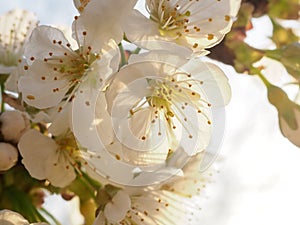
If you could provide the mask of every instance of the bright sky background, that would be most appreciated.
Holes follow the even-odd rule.
[[[203,209],[203,220],[198,223],[202,225],[279,225],[285,224],[292,225],[300,225],[299,207],[300,197],[299,191],[300,187],[299,177],[300,165],[300,150],[293,145],[281,135],[278,125],[277,113],[274,107],[269,104],[266,95],[266,91],[261,81],[256,77],[237,74],[229,66],[221,66],[226,70],[232,89],[232,100],[227,109],[227,116],[226,120],[227,126],[221,153],[220,174],[215,179],[215,183],[209,193],[208,203]],[[27,9],[36,13],[42,24],[49,24],[70,25],[73,17],[77,14],[71,0],[0,0],[0,14],[15,7]],[[80,220],[57,209],[58,204],[56,199],[52,198],[46,203],[52,207],[60,219],[66,221],[62,224],[72,224],[80,225]],[[268,28],[264,26],[264,30],[257,30],[251,41],[262,45],[263,40],[257,39],[257,34],[262,35]],[[275,75],[279,73],[273,71]]]

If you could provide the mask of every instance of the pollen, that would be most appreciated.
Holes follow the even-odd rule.
[[[231,19],[232,18],[228,15],[225,15],[225,21],[229,22]]]
[[[208,34],[207,39],[209,40],[213,40],[214,39],[214,35],[212,34]]]
[[[121,160],[121,157],[117,154],[116,153],[115,157],[117,160]]]
[[[35,100],[35,97],[32,95],[27,95],[27,97],[26,95],[27,99],[31,100]]]

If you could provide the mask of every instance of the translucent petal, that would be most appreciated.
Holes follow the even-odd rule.
[[[72,112],[72,129],[81,146],[90,150],[91,151],[98,151],[105,147],[103,146],[112,142],[112,127],[110,122],[110,118],[106,111],[106,103],[104,97],[104,93],[97,89],[91,88],[87,83],[83,83],[80,87],[77,95],[73,101]]]
[[[231,89],[228,82],[228,79],[224,72],[217,66],[211,63],[207,62],[202,62],[200,59],[196,58],[191,60],[180,69],[184,70],[193,75],[192,76],[196,79],[203,82],[203,85],[193,86],[197,89],[201,89],[203,93],[205,93],[209,103],[210,103],[214,106],[222,106],[226,105],[229,101],[231,97]]]
[[[56,28],[55,28],[48,26],[43,25],[34,29],[26,46],[24,54],[28,61],[29,62],[32,57],[36,59],[41,59],[42,61],[45,57],[49,57],[49,53],[53,53],[51,55],[59,57],[60,56],[64,56],[65,51],[66,52],[70,53],[71,51],[70,49],[66,47],[68,41],[62,31]],[[61,44],[59,44],[60,42],[61,40]]]
[[[62,100],[69,88],[68,79],[59,79],[60,75],[57,71],[56,74],[53,70],[53,66],[47,64],[40,61],[36,61],[31,65],[29,70],[30,74],[21,77],[18,84],[19,91],[23,94],[23,100],[28,104],[41,109],[55,106]],[[57,75],[57,79],[55,79],[55,75]]]

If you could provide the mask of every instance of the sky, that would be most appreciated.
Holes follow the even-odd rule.
[[[300,196],[299,192],[300,188],[299,176],[300,166],[300,150],[281,135],[278,124],[277,111],[268,103],[266,90],[261,81],[256,77],[237,73],[229,66],[219,65],[225,70],[232,88],[232,100],[226,108],[226,131],[217,164],[221,173],[216,177],[208,198],[207,204],[203,209],[203,218],[202,225],[280,225],[284,224],[293,225],[300,224],[299,208]],[[35,12],[40,20],[41,24],[71,25],[72,19],[77,13],[72,4],[72,0],[0,0],[0,14],[16,7],[25,9]],[[70,209],[65,213],[57,209],[57,197],[51,197],[46,204],[58,217],[65,224],[79,225],[82,220],[72,218]],[[261,32],[269,33],[267,25],[266,29],[260,30],[253,26],[256,30],[249,42],[261,44],[267,40],[256,40],[257,36],[267,36]],[[275,75],[279,71],[273,71]]]

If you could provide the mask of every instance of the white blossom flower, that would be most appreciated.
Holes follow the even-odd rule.
[[[36,223],[32,223],[30,224],[23,216],[16,212],[10,210],[4,209],[2,210],[0,210],[0,224],[5,225],[41,225],[49,225],[46,223],[42,222]]]
[[[27,114],[23,112],[17,111],[6,111],[1,114],[0,118],[1,126],[1,132],[4,138],[4,140],[9,141],[13,141],[11,142],[17,143],[25,131],[26,132],[30,127],[30,123]]]
[[[98,26],[95,18],[92,24],[85,23],[89,15],[80,15],[78,18],[76,15],[73,25],[73,38],[77,41],[78,49],[73,49],[61,30],[47,26],[40,26],[34,29],[27,45],[24,53],[29,65],[24,67],[24,74],[19,81],[19,89],[23,96],[23,100],[28,104],[37,108],[42,109],[56,106],[63,101],[67,102],[72,99],[81,83],[85,82],[89,82],[93,88],[99,88],[104,84],[107,77],[118,68],[119,58],[119,51],[115,41],[108,39],[99,39],[94,32],[106,32]]]
[[[53,139],[40,133],[37,130],[31,129],[24,134],[21,138],[18,145],[19,150],[22,157],[23,157],[22,162],[32,177],[42,180],[46,179],[54,186],[60,187],[64,187],[72,182],[76,177],[75,171],[77,168],[77,147],[75,141],[72,136],[70,136],[67,134],[56,137]]]
[[[109,113],[113,118],[116,135],[120,142],[129,148],[142,150],[143,149],[150,150],[162,144],[167,137],[168,142],[165,154],[170,154],[170,151],[176,150],[177,146],[182,146],[187,153],[192,155],[199,151],[203,150],[208,144],[210,137],[210,129],[213,122],[211,116],[210,108],[226,104],[230,97],[230,89],[225,74],[215,65],[208,63],[203,63],[198,59],[186,60],[178,56],[172,55],[162,51],[142,54],[131,57],[129,65],[123,68],[119,72],[115,74],[111,83],[106,92]]]
[[[201,215],[202,204],[204,204],[207,196],[206,191],[208,184],[212,182],[212,176],[216,171],[212,168],[204,172],[199,172],[199,167],[202,158],[202,153],[192,157],[191,159],[183,169],[184,175],[182,176],[175,176],[172,180],[160,185],[160,187],[156,189],[140,190],[136,193],[134,191],[125,189],[118,192],[118,199],[126,199],[129,194],[131,202],[128,204],[124,204],[125,201],[116,201],[114,207],[117,208],[122,208],[123,211],[127,210],[126,214],[120,222],[120,217],[117,221],[109,218],[110,214],[104,212],[100,212],[95,220],[94,225],[119,224],[137,224],[154,225],[158,224],[163,225],[179,225],[183,224],[190,225],[195,225],[199,224]],[[130,204],[130,209],[127,209]]]
[[[124,21],[124,28],[126,33],[126,37],[132,42],[142,47],[149,49],[163,49],[172,48],[172,46],[165,47],[167,42],[174,42],[180,46],[184,46],[195,52],[201,53],[204,48],[209,48],[215,45],[221,41],[226,33],[228,33],[235,17],[240,6],[240,0],[185,0],[181,1],[173,0],[146,0],[146,8],[149,14],[149,18],[147,18],[135,9]]]
[[[90,90],[88,86],[82,89],[73,103],[73,131],[82,148],[82,154],[90,153],[96,155],[85,159],[91,168],[99,175],[119,184],[128,185],[148,185],[168,178],[175,173],[180,172],[183,158],[187,159],[191,156],[206,149],[210,141],[211,131],[214,125],[211,111],[226,104],[230,98],[230,87],[224,73],[216,66],[210,63],[205,63],[198,59],[187,60],[179,56],[173,55],[165,51],[157,51],[132,56],[129,60],[129,65],[122,68],[112,76],[112,80],[107,89],[93,94],[91,99]],[[141,183],[136,178],[143,172],[148,175],[148,179],[140,179]]]
[[[0,171],[5,171],[11,168],[17,163],[18,157],[18,150],[12,145],[8,143],[5,143],[1,142],[0,145]]]
[[[37,25],[37,20],[36,16],[32,13],[25,10],[15,9],[4,14],[0,16],[0,74],[11,74],[8,79],[6,83],[6,89],[13,91],[17,91],[17,83],[18,75],[16,70],[18,63],[22,61],[22,56],[24,52],[24,46],[27,41],[29,36],[32,31]]]
[[[78,49],[73,49],[68,41],[60,30],[47,26],[40,26],[34,30],[26,47],[24,54],[30,66],[24,66],[25,74],[19,81],[19,88],[26,103],[40,109],[57,106],[63,99],[67,101],[73,98],[78,88],[80,83],[87,82],[92,83],[90,87],[100,88],[104,84],[107,77],[118,69],[119,61],[119,50],[116,44],[122,40],[124,31],[121,28],[120,22],[126,15],[129,9],[133,7],[136,1],[129,0],[115,1],[90,1],[80,15],[75,17],[73,24],[73,38],[76,40]],[[120,10],[115,14],[115,5],[118,4]]]

